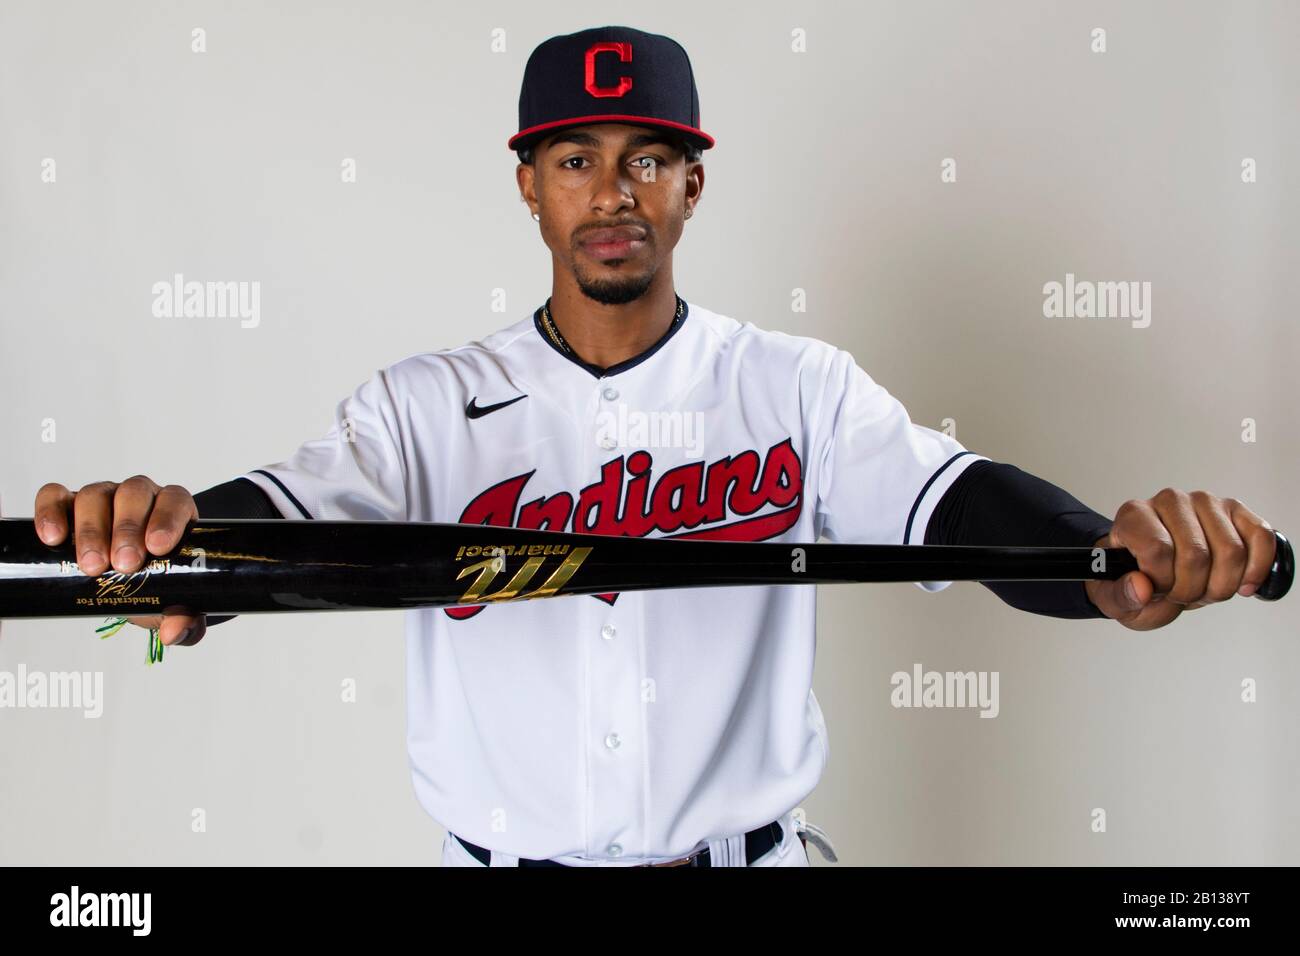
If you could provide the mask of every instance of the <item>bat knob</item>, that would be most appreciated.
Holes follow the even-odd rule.
[[[1275,556],[1268,578],[1252,596],[1267,601],[1275,601],[1281,599],[1289,590],[1293,581],[1295,570],[1295,558],[1293,548],[1287,537],[1279,531],[1274,531],[1276,542]]]

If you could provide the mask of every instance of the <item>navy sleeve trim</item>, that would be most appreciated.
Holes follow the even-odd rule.
[[[277,477],[262,469],[255,469],[253,473],[262,475],[274,483],[286,497],[298,510],[304,518],[312,520],[313,516]]]
[[[963,451],[953,456],[937,469],[926,482],[917,496],[910,510],[903,537],[903,543],[910,541],[913,523],[917,512],[929,489],[940,476],[956,461],[962,457],[976,454],[971,451]],[[930,524],[934,521],[932,516]]]

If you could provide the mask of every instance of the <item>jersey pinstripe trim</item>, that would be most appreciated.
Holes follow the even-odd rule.
[[[929,490],[935,482],[954,462],[963,457],[968,456],[982,457],[969,450],[960,452],[953,456],[937,469],[926,482],[917,496],[910,510],[903,537],[903,543],[911,543],[913,523],[923,500]]]
[[[310,519],[314,518],[301,503],[278,478],[267,471],[263,469],[255,469],[249,473],[261,475],[273,482],[290,503],[299,511],[303,518]]]

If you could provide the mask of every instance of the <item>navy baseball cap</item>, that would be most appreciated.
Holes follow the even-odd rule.
[[[519,101],[519,130],[506,145],[514,151],[532,145],[563,128],[603,122],[632,124],[675,131],[702,150],[713,147],[715,140],[700,128],[699,102],[690,61],[684,48],[671,38],[621,26],[604,26],[548,39],[535,48],[527,61]]]

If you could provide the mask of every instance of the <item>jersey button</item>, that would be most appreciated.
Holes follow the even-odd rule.
[[[610,856],[617,857],[621,855],[623,851],[623,849],[620,844],[614,843],[608,846],[608,852]]]
[[[602,393],[603,397],[608,401],[613,401],[619,397],[619,392],[615,389],[611,387],[606,387]]]
[[[600,440],[598,444],[603,448],[607,450],[613,449],[616,445],[616,442],[614,438],[607,436]]]
[[[606,640],[612,640],[616,634],[616,628],[611,624],[607,624],[602,627],[601,636]]]
[[[618,733],[609,733],[606,737],[604,742],[607,748],[612,750],[618,748],[621,742]]]

